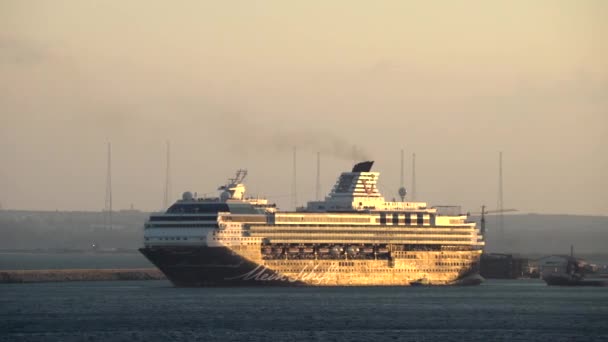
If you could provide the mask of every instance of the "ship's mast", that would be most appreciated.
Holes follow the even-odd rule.
[[[400,167],[401,165],[400,172],[400,186],[403,187],[404,185],[404,151],[405,150],[401,149],[400,158],[400,163],[401,161]]]
[[[321,189],[320,180],[320,152],[317,152],[317,161],[316,180],[315,194],[315,198],[318,202],[320,199],[320,193]]]
[[[570,256],[573,257],[574,257],[574,246],[575,245],[571,244],[570,249]]]
[[[168,140],[166,143],[166,174],[164,190],[163,209],[167,209],[169,205],[169,202],[171,195],[170,170],[170,143]]]
[[[504,228],[503,203],[503,180],[502,157],[502,152],[499,152],[499,168],[498,191],[497,210],[499,215],[498,216],[499,235],[500,243],[503,244],[503,250],[504,248],[505,239]]]
[[[412,193],[411,200],[414,201],[416,201],[416,155],[414,152],[412,155],[412,189],[411,187]]]
[[[480,228],[481,234],[484,238],[485,240],[485,231],[486,223],[485,216],[486,212],[485,210],[486,206],[484,205],[482,205],[481,210],[481,221]]]
[[[111,162],[111,144],[112,143],[108,142],[107,147],[107,164],[106,187],[105,199],[104,216],[104,223],[106,226],[106,228],[112,229],[112,185]]]
[[[406,190],[404,186],[404,151],[405,150],[401,149],[401,162],[400,183],[400,187],[398,190],[398,192],[402,202],[406,201],[405,200]]]
[[[292,193],[292,197],[294,210],[296,210],[298,201],[297,200],[297,153],[297,149],[294,145],[293,150],[293,174]]]

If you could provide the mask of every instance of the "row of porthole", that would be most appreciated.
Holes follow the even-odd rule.
[[[470,257],[468,255],[464,255],[458,256],[460,255],[439,254],[441,255],[436,255],[435,258],[451,258],[456,259],[460,258],[467,259]]]
[[[341,266],[355,266],[354,262],[339,262],[338,265]]]
[[[413,235],[417,237],[421,235],[425,235],[429,237],[439,237],[446,236],[449,238],[455,235],[457,236],[470,237],[475,235],[471,232],[443,232],[421,231],[401,231],[397,232],[393,231],[382,231],[360,230],[354,230],[350,231],[342,230],[307,230],[299,229],[301,230],[285,229],[259,229],[253,228],[251,232],[254,234],[293,235],[301,236],[306,235],[324,236],[331,235],[338,235],[357,236],[361,235],[372,236],[381,236],[383,237],[387,235],[395,237],[400,237]]]
[[[429,269],[421,270],[411,269],[413,270],[407,269],[373,269],[364,271],[368,272],[370,271],[378,273],[392,273],[396,272],[403,273],[409,273],[432,272],[457,272],[461,269],[447,269],[449,270],[441,269]],[[314,273],[327,272],[336,272],[351,273],[358,272],[358,270],[348,269],[323,269],[319,268],[314,270]],[[307,270],[297,269],[289,269],[285,270],[277,270],[280,272],[303,272],[301,271],[307,272]]]
[[[475,231],[475,227],[469,226],[439,226],[401,225],[397,226],[391,225],[376,225],[352,224],[348,225],[344,224],[319,224],[309,223],[289,224],[276,222],[276,225],[265,225],[251,224],[251,227],[256,230],[265,229],[296,229],[319,228],[330,228],[334,229],[339,228],[354,228],[358,230],[369,229],[373,231],[383,231],[387,229],[396,229],[429,230],[448,229],[452,230],[457,229]]]
[[[383,237],[390,236],[395,238],[406,237],[413,235],[418,239],[422,235],[430,237],[440,237],[444,236],[448,239],[454,236],[469,237],[469,238],[473,236],[472,232],[463,232],[459,231],[451,232],[440,232],[418,231],[403,231],[399,232],[389,231],[351,230],[353,231],[339,230],[307,230],[299,229],[301,230],[285,229],[253,229],[252,234],[284,235],[302,236],[304,234],[318,236],[346,235],[359,237],[361,235],[365,235],[369,237]]]
[[[437,266],[462,266],[469,265],[466,263],[458,263],[460,262],[450,263],[439,262],[434,264]]]
[[[346,239],[369,240],[409,240],[422,241],[426,240],[439,241],[469,241],[473,238],[466,234],[462,235],[458,234],[453,234],[464,238],[453,237],[419,236],[411,236],[406,234],[402,235],[374,234],[376,235],[368,234],[364,234],[368,236],[360,236],[356,234],[341,233],[341,234],[318,233],[274,232],[254,232],[255,236],[261,237],[262,233],[266,237],[289,237],[295,239],[323,239],[321,238],[330,239],[338,239],[342,238]],[[427,234],[419,234],[423,236]]]
[[[287,238],[310,241],[311,240],[315,241],[318,240],[339,240],[341,239],[347,241],[373,241],[380,240],[384,241],[389,240],[396,241],[400,240],[413,241],[434,241],[457,242],[464,241],[462,242],[467,242],[471,241],[471,238],[445,238],[423,237],[378,237],[380,236],[370,237],[347,236],[339,235],[321,235],[319,234],[315,236],[292,236],[295,234],[279,233],[275,233],[271,235],[270,234],[265,236],[268,237],[277,239],[282,238]]]
[[[269,264],[273,266],[276,266],[280,267],[283,266],[300,266],[302,267],[314,265],[313,263],[305,261],[305,262],[301,263],[287,262],[280,262]],[[357,266],[365,266],[365,262],[356,263],[358,262],[350,262],[350,264],[348,264],[340,262],[339,264],[338,262],[338,266],[352,266],[350,267]],[[325,263],[324,267],[331,267],[326,264]],[[332,266],[336,266],[335,263],[334,265],[330,265]]]

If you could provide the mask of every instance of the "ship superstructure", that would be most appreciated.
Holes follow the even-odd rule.
[[[394,285],[428,284],[432,285],[477,284],[482,280],[478,274],[479,260],[484,242],[476,224],[460,213],[446,213],[440,208],[430,208],[423,202],[386,202],[377,189],[378,172],[371,172],[372,162],[358,163],[350,172],[342,173],[328,196],[322,201],[309,202],[305,208],[290,212],[279,211],[265,200],[244,198],[245,188],[239,175],[221,189],[222,193],[218,199],[202,200],[188,194],[161,215],[152,215],[145,228],[145,247],[141,249],[142,253],[164,272],[176,286],[261,285],[315,285],[319,286]]]

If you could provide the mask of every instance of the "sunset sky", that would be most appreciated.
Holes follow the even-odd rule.
[[[165,171],[165,144],[168,139],[172,147],[172,198],[177,199],[183,191],[211,193],[239,168],[247,168],[249,195],[265,195],[285,209],[291,209],[292,149],[298,147],[297,187],[299,203],[315,198],[316,151],[322,152],[322,190],[327,194],[340,172],[350,169],[355,159],[376,160],[374,169],[381,172],[380,190],[388,200],[398,196],[400,149],[406,150],[406,187],[411,188],[411,153],[417,153],[417,199],[434,204],[461,204],[465,210],[476,211],[483,204],[496,207],[498,184],[498,152],[504,155],[504,206],[526,212],[605,215],[608,211],[608,1],[600,1],[256,1],[24,1],[0,0],[0,202],[5,209],[98,210],[104,207],[107,141],[113,143],[113,208],[161,209]]]

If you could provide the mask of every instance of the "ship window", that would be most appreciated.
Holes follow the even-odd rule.
[[[203,216],[201,215],[197,216],[191,215],[181,216],[177,216],[162,215],[158,216],[151,216],[149,220],[152,221],[216,221],[217,219],[217,215],[209,215]]]
[[[406,213],[405,216],[405,224],[407,225],[411,225],[412,221],[411,223],[411,215],[410,213]]]
[[[208,213],[227,212],[231,211],[226,203],[178,203],[171,206],[167,211],[167,213]]]

